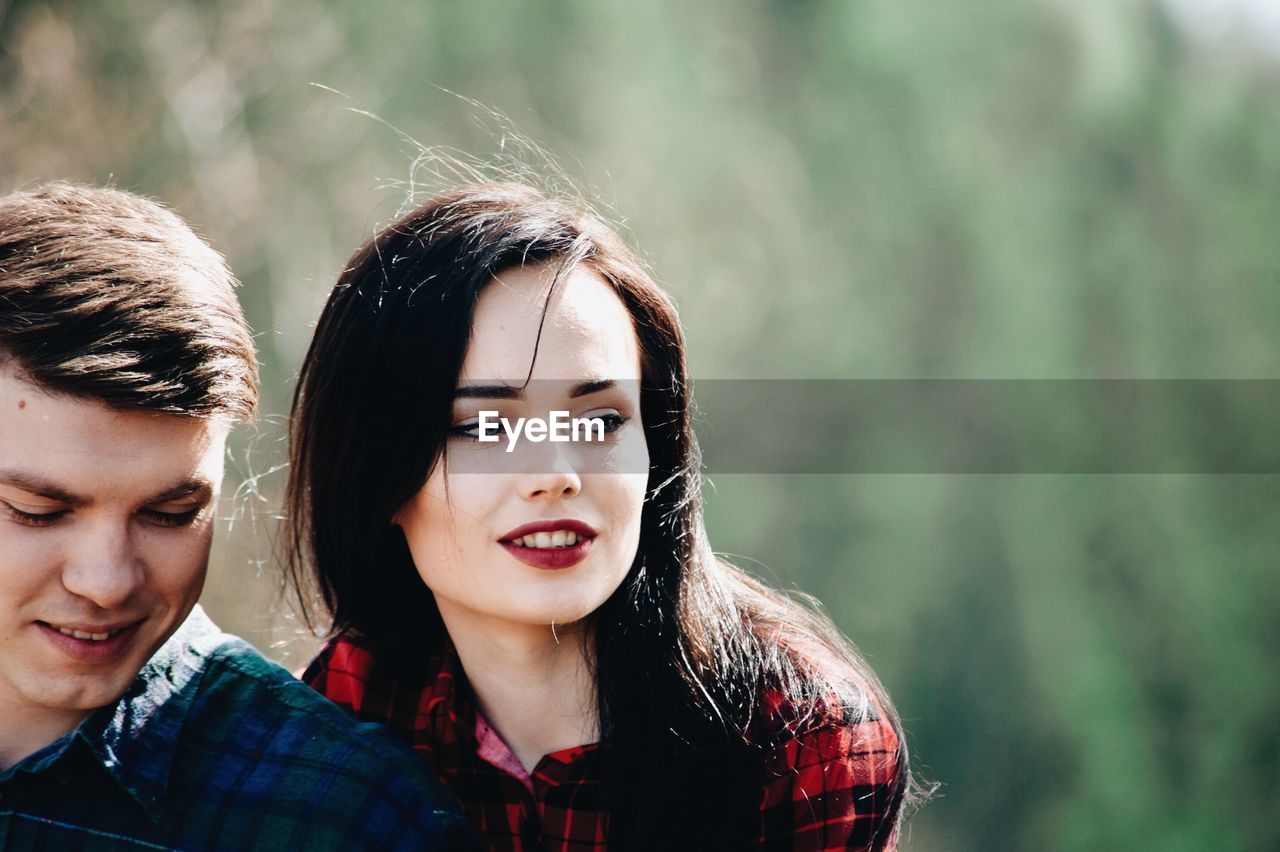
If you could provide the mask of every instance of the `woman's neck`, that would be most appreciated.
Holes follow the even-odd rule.
[[[442,606],[442,616],[483,715],[527,771],[531,772],[544,755],[568,748],[598,741],[599,735],[596,686],[585,653],[581,624],[554,628],[489,622],[475,618],[475,613],[450,613]]]

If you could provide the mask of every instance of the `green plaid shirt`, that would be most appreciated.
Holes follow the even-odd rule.
[[[447,849],[461,847],[463,826],[452,799],[419,758],[380,726],[358,723],[237,638],[221,633],[198,607],[144,668],[135,683],[117,704],[94,711],[78,728],[0,774],[0,850],[285,849]]]

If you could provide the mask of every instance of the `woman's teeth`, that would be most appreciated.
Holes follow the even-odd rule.
[[[107,639],[112,635],[108,632],[100,633],[92,633],[69,629],[57,626],[57,630],[64,635],[71,636],[75,638],[85,640],[102,641]]]
[[[558,530],[553,532],[540,532],[524,536],[513,540],[513,543],[526,547],[535,548],[556,548],[574,546],[578,541],[578,536],[575,532],[567,530]]]

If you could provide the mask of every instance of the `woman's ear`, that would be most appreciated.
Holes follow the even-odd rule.
[[[393,512],[389,520],[391,525],[399,527],[403,529],[407,520],[419,502],[424,496],[422,488],[426,486],[420,486],[419,490],[412,495],[398,508]]]

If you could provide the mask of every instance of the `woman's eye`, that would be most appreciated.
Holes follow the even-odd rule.
[[[27,526],[40,527],[51,525],[68,512],[64,509],[56,509],[38,512],[29,512],[18,508],[6,502],[0,502],[0,508],[14,520],[19,523]]]
[[[605,412],[603,413],[593,413],[586,415],[586,417],[599,420],[603,422],[603,427],[606,434],[612,433],[617,431],[628,422],[630,418],[617,412]]]
[[[141,510],[140,514],[153,524],[164,527],[178,527],[191,525],[203,507],[197,506],[184,511],[165,511],[149,508]]]
[[[490,442],[506,442],[509,438],[507,430],[514,430],[520,434],[521,421],[490,417],[486,424],[486,436]],[[601,421],[604,433],[609,434],[617,431],[631,419],[616,411],[602,411],[589,413],[573,419],[592,421],[597,420]],[[449,429],[450,436],[480,441],[482,423],[479,418],[470,418],[456,424]],[[558,421],[561,428],[566,428],[567,421]],[[592,426],[587,430],[594,434],[596,427]]]
[[[449,429],[450,436],[467,437],[477,440],[479,437],[479,423],[478,419],[473,418],[455,425]]]

